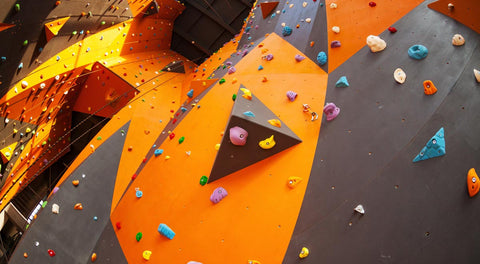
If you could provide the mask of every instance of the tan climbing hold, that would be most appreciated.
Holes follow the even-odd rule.
[[[367,38],[366,42],[367,44],[370,48],[372,52],[378,52],[383,51],[386,47],[387,45],[385,41],[379,37],[378,36],[370,35]]]
[[[397,68],[394,72],[394,77],[395,81],[401,84],[403,84],[405,82],[406,78],[406,74],[401,68]]]
[[[465,40],[463,36],[459,34],[455,34],[452,38],[452,44],[455,46],[460,46],[465,44]]]
[[[478,82],[480,83],[480,71],[476,69],[472,70],[474,71],[474,74],[477,81]]]

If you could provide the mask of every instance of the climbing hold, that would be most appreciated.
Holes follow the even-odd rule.
[[[57,6],[61,4],[61,1],[56,1],[55,4],[55,6]]]
[[[426,145],[421,151],[413,160],[413,162],[416,162],[429,159],[434,157],[438,157],[446,154],[445,144],[444,129],[442,126],[437,132],[427,143]]]
[[[259,65],[258,69],[256,70],[263,70],[264,69],[262,65]]]
[[[476,69],[472,70],[474,71],[474,75],[476,79],[476,81],[480,83],[480,71]]]
[[[296,53],[295,57],[294,57],[297,62],[300,62],[305,59],[305,57],[301,55],[297,54]]]
[[[252,99],[252,95],[251,91],[245,88],[240,88],[240,89],[243,93],[242,97],[243,97],[248,100],[251,100]]]
[[[286,27],[283,27],[282,31],[282,35],[284,36],[288,36],[292,34],[292,29],[288,26],[284,26]]]
[[[388,27],[388,29],[390,32],[391,33],[396,33],[397,31],[398,30],[394,27]]]
[[[447,7],[449,10],[453,10],[454,8],[454,4],[453,3],[449,3],[447,6]]]
[[[23,62],[22,62],[18,65],[18,69],[22,69],[23,67]]]
[[[235,101],[237,96],[238,95],[234,94],[232,96],[232,100]]]
[[[221,80],[220,78],[219,84],[221,84],[225,83],[225,79],[223,77]]]
[[[403,84],[405,82],[406,78],[406,74],[401,68],[397,68],[394,72],[394,77],[395,81],[401,84]]]
[[[26,252],[23,254],[24,258],[28,258],[28,254]]]
[[[436,93],[437,92],[437,88],[435,86],[432,81],[428,80],[427,80],[423,82],[424,89],[424,93],[427,95],[432,95]]]
[[[217,187],[213,192],[210,197],[210,201],[215,204],[219,203],[222,199],[228,195],[227,191],[222,187]]]
[[[208,177],[204,175],[200,178],[200,185],[204,186],[208,181]]]
[[[347,79],[346,76],[341,76],[337,82],[336,81],[335,87],[343,88],[348,87],[349,87],[349,84]]]
[[[286,95],[287,97],[291,102],[295,101],[295,100],[297,97],[297,93],[296,93],[293,91],[287,91]]]
[[[52,213],[57,214],[59,214],[59,205],[57,204],[52,204]]]
[[[459,34],[455,34],[452,38],[452,44],[455,46],[460,46],[465,44],[465,40],[463,36]]]
[[[28,82],[24,81],[21,82],[21,87],[24,89],[28,87]]]
[[[293,176],[288,178],[287,185],[288,187],[293,189],[294,188],[303,180],[301,177],[297,177]]]
[[[341,45],[340,41],[336,40],[335,40],[333,41],[332,41],[330,46],[332,47],[330,48],[334,48],[341,47]]]
[[[335,3],[331,3],[330,6],[331,9],[335,9],[339,6]]]
[[[338,34],[339,32],[340,34],[340,27],[336,26],[333,26],[332,29],[333,32]]]
[[[232,66],[232,67],[229,68],[227,72],[229,73],[227,74],[232,74],[236,72],[236,68]]]
[[[310,23],[311,23],[312,18],[311,20],[311,18],[307,18],[306,17],[305,22]]]
[[[138,232],[136,235],[136,241],[138,242],[142,239],[143,235],[142,232]]]
[[[408,50],[408,54],[411,58],[419,60],[425,58],[428,54],[428,49],[424,46],[419,44],[411,46]]]
[[[281,128],[281,124],[280,120],[276,119],[272,119],[268,120],[268,123],[273,126]]]
[[[163,149],[156,149],[154,152],[154,154],[156,157],[162,154],[163,153]]]
[[[18,12],[20,11],[20,4],[16,3],[18,4],[15,4],[15,11]]]
[[[80,203],[78,203],[74,205],[74,209],[77,210],[83,210],[83,205]]]
[[[47,251],[50,257],[54,257],[56,254],[54,250],[50,249],[47,250]]]
[[[302,106],[303,108],[303,112],[308,113],[311,115],[311,121],[314,121],[318,119],[318,114],[316,112],[312,111],[311,107],[307,104],[303,104]]]
[[[158,232],[162,235],[170,239],[171,241],[174,238],[175,234],[175,232],[169,227],[165,224],[161,223],[158,228]]]
[[[385,49],[387,44],[386,43],[384,40],[377,36],[371,35],[370,34],[367,38],[366,42],[367,44],[370,48],[371,52],[379,52]]]
[[[28,40],[24,40],[23,44],[21,45],[26,46],[28,45]]]
[[[138,188],[135,188],[135,195],[137,198],[141,198],[143,196],[143,192]]]
[[[307,257],[309,254],[309,249],[305,247],[304,246],[299,254],[299,257],[302,259]]]
[[[169,136],[170,140],[174,138],[175,136],[175,134],[174,133],[170,133]]]
[[[191,98],[193,97],[194,89],[193,89],[189,90],[189,92],[187,94],[188,97]]]
[[[216,144],[214,148],[216,148],[214,149],[218,151],[220,147],[221,144]]]
[[[340,112],[340,108],[338,107],[333,103],[327,103],[323,109],[323,111],[326,115],[327,119],[327,121],[330,121],[334,119],[338,116]]]
[[[178,143],[181,144],[184,142],[185,138],[183,135],[180,139],[179,137]]]
[[[318,53],[317,58],[317,62],[321,65],[323,66],[324,65],[327,63],[327,56],[325,52],[322,51]]]
[[[480,180],[474,168],[472,168],[468,171],[467,178],[467,187],[470,198],[471,197],[475,196],[479,191],[480,189]]]
[[[243,112],[243,115],[250,117],[255,117],[255,114],[254,113],[250,111],[245,111],[247,112]]]
[[[276,142],[274,140],[274,135],[272,135],[272,136],[266,139],[259,142],[259,146],[263,149],[267,150],[273,148],[276,144]]]
[[[354,212],[355,211],[363,215],[365,212],[364,207],[360,204],[358,205],[354,208]]]
[[[97,254],[96,253],[92,253],[91,258],[91,262],[95,262],[97,258]]]
[[[369,6],[371,7],[375,7],[376,5],[376,3],[372,1],[373,2],[369,2]]]
[[[72,183],[76,188],[79,184],[79,180],[73,180]]]
[[[248,260],[247,263],[250,264],[261,264],[259,261],[255,260]],[[186,263],[189,264],[191,263]]]
[[[262,58],[266,59],[265,60],[269,61],[273,60],[274,57],[273,54],[268,54]]]
[[[248,132],[244,129],[240,127],[236,126],[229,129],[229,137],[232,144],[238,146],[244,146],[246,143],[248,135]]]
[[[148,261],[149,260],[150,260],[152,253],[152,252],[148,250],[144,250],[146,251],[143,251],[142,256],[144,259]]]
[[[121,222],[116,222],[116,227],[119,231],[120,230],[122,226],[121,227]]]

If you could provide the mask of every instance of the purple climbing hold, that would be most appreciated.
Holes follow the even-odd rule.
[[[228,70],[228,74],[232,74],[236,72],[236,68],[232,66],[232,68],[231,66]]]
[[[340,112],[340,108],[339,108],[333,103],[327,103],[324,108],[323,111],[326,115],[327,117],[327,121],[330,121],[336,118]]]
[[[215,204],[216,204],[221,201],[224,197],[228,195],[227,191],[222,187],[219,187],[215,189],[210,197],[210,201]]]
[[[240,127],[236,126],[231,128],[230,128],[229,132],[230,132],[229,138],[233,145],[239,146],[243,146],[247,143],[246,142],[248,136],[248,132],[244,129]]]
[[[334,48],[341,47],[341,45],[340,41],[336,40],[335,40],[331,42],[331,48]]]
[[[292,91],[288,91],[286,94],[287,98],[292,102],[295,101],[296,97],[297,97],[297,93],[296,93]]]
[[[265,58],[267,61],[271,61],[274,57],[273,54],[267,54],[265,57]]]
[[[54,195],[59,189],[59,187],[54,187],[54,190],[53,188],[52,192]]]
[[[305,57],[301,55],[297,54],[295,55],[295,59],[298,63],[299,62],[305,59]]]

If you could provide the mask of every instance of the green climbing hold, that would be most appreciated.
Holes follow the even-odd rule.
[[[78,32],[77,31],[73,31],[72,34],[73,35],[77,35]]]
[[[232,96],[232,100],[235,101],[237,96],[238,95],[234,94]]]
[[[45,200],[42,204],[42,208],[45,208],[48,202],[46,201]]]
[[[200,181],[200,185],[204,186],[207,182],[208,181],[208,177],[204,175],[204,176],[201,177]]]
[[[42,142],[42,146],[46,145],[47,143],[48,142],[44,141]]]
[[[28,44],[28,40],[24,40],[23,45],[23,46],[27,46]]]
[[[179,144],[182,144],[184,142],[185,138],[183,136],[178,140]]]
[[[223,77],[219,82],[219,84],[221,84],[225,83],[225,79]]]
[[[97,140],[102,140],[102,138],[103,137],[99,136],[98,135]]]
[[[142,238],[143,236],[144,235],[140,232],[139,232],[136,234],[136,239],[138,243]]]
[[[15,11],[18,12],[20,11],[20,4],[16,3],[18,4],[15,4]]]
[[[125,135],[125,132],[126,131],[122,130],[120,131],[122,135]]]
[[[105,21],[101,21],[101,25],[105,25],[107,23]]]

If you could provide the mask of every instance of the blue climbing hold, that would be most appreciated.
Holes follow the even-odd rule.
[[[347,79],[346,76],[341,76],[337,82],[336,81],[335,87],[346,88],[344,87],[349,87],[349,84]]]
[[[5,62],[7,58],[4,56],[3,55],[0,59],[2,62]]]
[[[416,59],[418,60],[423,59],[428,55],[428,49],[424,46],[419,44],[411,46],[408,50],[408,54],[411,58]]]
[[[175,232],[169,227],[165,224],[161,223],[158,228],[158,232],[164,236],[170,239],[170,240],[174,238],[175,234]]]
[[[251,27],[249,26],[247,27],[246,27],[244,32],[247,33],[251,30]]]
[[[285,26],[282,31],[283,36],[288,36],[292,34],[292,30],[289,26]]]
[[[446,154],[444,133],[444,129],[443,127],[438,130],[438,131],[427,143],[426,145],[421,151],[413,160],[413,162],[416,162],[429,159],[432,158],[442,156]]]
[[[322,51],[318,53],[317,58],[317,62],[321,65],[323,66],[324,65],[327,63],[327,56],[325,52],[323,51]]]
[[[263,70],[264,69],[262,65],[259,65],[258,70]]]
[[[163,153],[163,149],[156,149],[154,152],[154,154],[156,157],[162,154]]]
[[[182,114],[183,113],[187,111],[187,108],[183,107],[181,107]]]
[[[247,112],[243,112],[243,115],[250,117],[255,117],[255,114],[254,113],[250,111],[245,111]]]
[[[188,97],[191,98],[193,97],[194,90],[192,88],[187,94]]]
[[[56,61],[59,61],[60,60],[60,56],[56,56]]]
[[[143,196],[143,192],[141,190],[137,189],[136,190],[135,194],[137,198],[141,198]]]
[[[22,62],[18,65],[18,69],[22,69],[23,67],[23,62]]]

